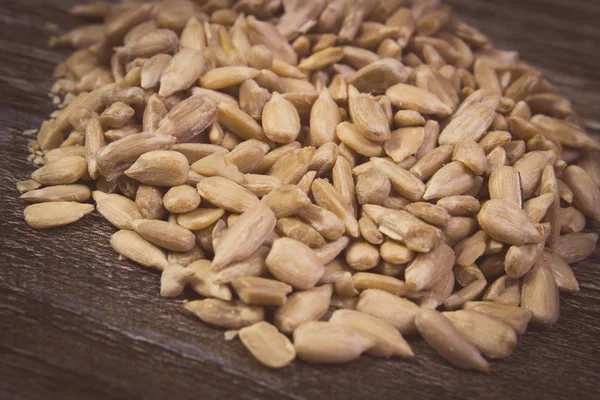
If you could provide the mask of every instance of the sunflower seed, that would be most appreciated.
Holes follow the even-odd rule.
[[[379,357],[388,357],[392,356],[405,357],[410,357],[415,356],[408,344],[395,327],[383,320],[368,314],[353,310],[337,310],[332,315],[329,322],[335,325],[347,326],[355,330],[364,336],[369,338],[375,342],[375,346],[367,352],[370,354]]]
[[[474,369],[483,372],[487,372],[489,368],[487,361],[482,357],[477,348],[472,345],[449,320],[440,313],[433,310],[423,309],[416,317],[415,322],[419,332],[432,347],[444,358],[458,367],[464,369]]]
[[[283,335],[272,325],[267,322],[262,321],[247,327],[242,328],[239,332],[240,339],[244,345],[260,363],[270,368],[281,368],[292,362],[296,356],[295,348],[285,335]]]
[[[231,284],[240,298],[245,304],[252,305],[269,305],[280,306],[286,303],[287,295],[292,291],[292,287],[284,283],[269,279],[257,277],[237,277]]]
[[[59,201],[64,202],[85,202],[90,198],[91,194],[90,189],[85,185],[74,184],[76,185],[61,185],[48,187],[41,189],[27,191],[20,198],[28,202],[36,203],[45,202],[55,202]]]
[[[184,304],[184,308],[208,324],[229,329],[240,329],[254,324],[264,319],[264,311],[262,307],[254,306],[247,306],[240,302],[236,301],[225,301],[218,299],[207,299],[203,300],[197,300],[188,302]]]
[[[540,243],[543,239],[543,235],[538,231],[536,227],[524,211],[514,204],[504,200],[498,199],[492,199],[484,204],[478,215],[478,221],[482,228],[494,239],[510,244],[518,246],[530,243]]]
[[[118,254],[143,266],[160,270],[166,269],[169,265],[165,253],[157,247],[147,241],[138,234],[129,230],[120,230],[112,235],[110,239],[111,246]]]
[[[514,330],[507,324],[494,318],[478,312],[469,310],[459,310],[461,311],[447,312],[443,313],[461,333],[464,337],[474,345],[485,355],[490,358],[507,358],[517,345],[517,338]]]
[[[82,204],[74,202],[62,201],[34,204],[26,207],[23,213],[26,221],[29,226],[35,229],[43,229],[61,226],[73,223],[79,220],[84,216],[90,213],[94,210],[94,206],[89,204]]]
[[[332,290],[332,285],[328,284],[308,290],[296,292],[290,296],[285,304],[277,308],[274,315],[274,323],[281,332],[289,334],[293,332],[302,324],[311,321],[317,321],[326,313],[329,307]]]
[[[362,335],[352,328],[343,325],[339,325],[326,322],[315,321],[305,323],[299,326],[294,332],[294,346],[299,357],[303,360],[311,363],[334,364],[350,362],[358,358],[361,353],[370,349],[375,345],[374,341]]]

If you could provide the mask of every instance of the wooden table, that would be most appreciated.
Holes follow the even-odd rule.
[[[24,130],[37,127],[54,109],[48,96],[53,66],[65,56],[65,51],[48,49],[44,23],[48,20],[66,28],[78,23],[65,12],[77,0],[2,0],[0,6],[0,226],[2,248],[0,252],[0,399],[176,398],[210,399],[228,395],[232,398],[300,399],[335,398],[535,398],[560,399],[600,397],[600,370],[598,362],[600,334],[600,254],[573,266],[582,288],[581,294],[561,298],[562,317],[554,329],[527,333],[510,359],[493,363],[489,375],[460,371],[448,365],[423,342],[412,343],[417,357],[412,361],[384,360],[367,357],[349,365],[325,367],[298,362],[280,371],[265,370],[247,353],[239,341],[224,342],[222,332],[180,313],[182,300],[165,300],[158,295],[159,275],[119,260],[110,248],[108,237],[115,229],[95,213],[73,226],[39,232],[27,228],[21,216],[25,203],[19,200],[14,182],[26,178],[33,168],[26,160],[28,137],[21,135]],[[459,15],[488,34],[500,48],[520,50],[524,59],[542,69],[562,93],[570,96],[590,131],[600,132],[600,2],[588,0],[451,0]]]

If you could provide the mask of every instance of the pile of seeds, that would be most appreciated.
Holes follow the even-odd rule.
[[[278,369],[298,358],[315,363],[351,362],[365,352],[376,357],[413,357],[413,352],[403,336],[421,335],[441,356],[460,368],[488,371],[487,358],[507,358],[529,324],[551,327],[559,318],[559,292],[578,293],[578,284],[569,265],[588,257],[595,249],[597,234],[583,232],[587,218],[600,222],[600,147],[579,125],[568,100],[557,94],[539,72],[519,60],[517,53],[494,49],[482,32],[460,21],[436,0],[194,0],[169,0],[142,4],[134,2],[112,5],[102,2],[75,7],[71,14],[96,21],[51,40],[52,45],[70,45],[77,50],[56,69],[52,93],[63,107],[41,126],[30,158],[43,166],[17,185],[29,205],[23,214],[32,228],[48,228],[75,222],[95,209],[119,230],[109,240],[117,253],[144,266],[162,271],[160,295],[178,297],[187,286],[205,299],[186,302],[183,307],[206,323],[227,329],[227,339],[237,336],[261,364]]]

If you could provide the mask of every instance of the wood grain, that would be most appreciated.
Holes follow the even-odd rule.
[[[33,168],[26,160],[28,138],[22,135],[23,130],[35,128],[54,110],[48,95],[53,67],[67,52],[46,48],[48,36],[42,25],[49,20],[67,29],[79,23],[65,12],[76,0],[3,0],[0,4],[0,229],[2,236],[0,256],[0,399],[212,398],[231,395],[235,398],[292,399],[325,398],[545,398],[550,399],[592,398],[600,395],[597,355],[600,340],[600,254],[573,266],[583,291],[577,296],[562,296],[560,322],[551,330],[530,332],[520,339],[518,348],[508,360],[492,363],[492,371],[486,375],[456,370],[441,359],[422,341],[413,342],[416,358],[410,361],[382,360],[365,357],[350,365],[329,367],[313,366],[298,361],[282,371],[270,371],[260,367],[237,341],[224,342],[223,332],[209,327],[180,312],[182,300],[164,300],[158,294],[160,275],[117,259],[107,240],[113,229],[95,213],[73,226],[38,232],[28,229],[21,218],[25,204],[19,200],[14,182],[26,178]],[[600,132],[600,57],[596,49],[600,36],[600,3],[586,0],[506,0],[499,2],[480,0],[451,0],[459,15],[489,35],[501,49],[518,49],[525,60],[542,69],[558,90],[572,98],[589,131]]]

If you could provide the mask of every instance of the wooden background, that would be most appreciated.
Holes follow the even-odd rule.
[[[600,338],[600,253],[573,267],[583,289],[578,296],[564,296],[561,300],[562,318],[552,330],[527,333],[510,359],[493,363],[488,375],[456,370],[436,355],[424,342],[412,343],[417,357],[412,361],[383,360],[366,357],[350,365],[327,367],[296,363],[280,372],[261,368],[237,341],[225,343],[222,333],[180,313],[181,300],[165,300],[158,295],[160,275],[117,260],[107,241],[114,228],[95,214],[70,227],[34,233],[22,221],[23,202],[19,200],[14,182],[26,178],[33,168],[26,160],[28,139],[21,132],[36,127],[54,110],[48,97],[53,66],[67,53],[46,48],[48,37],[42,26],[48,20],[68,29],[78,23],[65,12],[76,0],[4,0],[0,1],[0,291],[0,398],[4,399],[211,398],[227,394],[236,398],[294,399],[317,398],[516,398],[543,399],[600,398],[600,370],[598,362]],[[561,92],[571,97],[590,131],[600,132],[600,0],[451,0],[459,15],[488,34],[500,48],[521,50],[522,58],[542,69]]]

